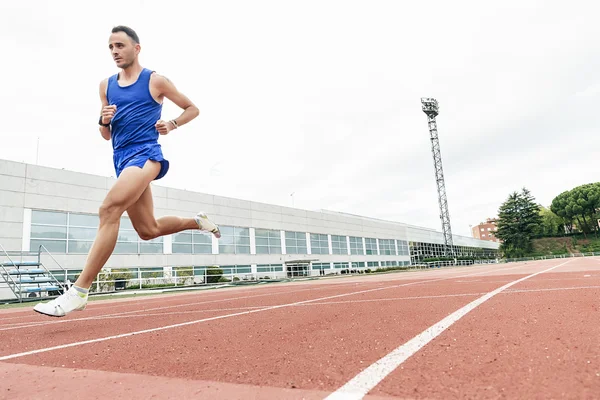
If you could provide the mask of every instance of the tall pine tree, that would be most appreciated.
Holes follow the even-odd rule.
[[[540,210],[529,190],[523,188],[521,192],[513,192],[499,208],[496,237],[503,241],[500,248],[506,257],[513,258],[526,256],[532,249],[532,239],[538,230],[541,222]]]

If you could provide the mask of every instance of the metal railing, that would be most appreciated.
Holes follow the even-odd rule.
[[[1,269],[5,278],[3,280],[19,302],[23,302],[23,289],[35,285],[46,284],[42,286],[42,291],[46,291],[46,297],[56,297],[48,292],[58,292],[67,285],[67,271],[58,262],[47,249],[44,245],[40,245],[37,251],[15,252],[7,252],[1,244],[0,247],[0,259],[5,257],[9,262],[0,262]],[[64,273],[65,280],[63,285],[60,280],[52,271],[56,272],[56,268],[50,270],[42,261],[42,249],[52,259],[60,271]],[[23,277],[29,275],[39,275],[41,274],[46,278],[54,282],[44,281],[39,282],[31,281],[23,282]],[[40,271],[34,273],[23,271],[34,265],[28,263],[23,259],[29,258],[29,263],[34,256],[37,259],[35,263],[36,269]],[[16,279],[10,274],[10,269],[15,269],[18,271]],[[12,258],[10,253],[15,254]],[[15,258],[19,258],[18,262]],[[52,284],[56,286],[56,290]],[[6,266],[11,268],[7,269]]]
[[[424,262],[407,265],[395,266],[376,266],[370,267],[346,266],[342,268],[332,268],[322,269],[313,267],[297,270],[280,271],[272,270],[264,272],[240,272],[228,268],[197,266],[175,267],[137,267],[103,268],[99,273],[90,288],[90,294],[112,293],[144,290],[175,289],[192,289],[201,287],[214,286],[257,284],[280,281],[327,278],[344,276],[383,274],[398,272],[462,266],[497,263],[497,260],[458,260],[456,261],[446,261]],[[51,256],[57,267],[53,268],[45,267],[51,277],[59,282],[56,276],[63,276],[65,285],[69,282],[75,282],[82,270],[63,268],[42,245],[40,249],[40,255],[42,249]]]
[[[241,273],[237,272],[223,273],[216,273],[202,267],[178,267],[161,271],[155,271],[142,267],[122,267],[124,268],[102,269],[92,284],[89,293],[103,293],[124,290],[136,290],[170,288],[180,288],[202,286],[253,283],[284,280],[288,278],[284,272]],[[68,272],[68,276],[80,272],[80,270]]]
[[[21,289],[21,281],[19,278],[19,288],[18,292],[16,291],[17,283],[12,277],[8,270],[5,268],[4,263],[0,261],[0,267],[1,267],[5,277],[5,281],[11,290],[15,295],[15,296],[20,297],[19,293]],[[0,249],[4,255],[15,268],[18,268],[16,264],[12,259],[8,253],[0,243]],[[12,281],[12,286],[10,285]]]
[[[173,267],[160,270],[153,270],[147,267],[136,267],[106,268],[101,270],[90,288],[90,294],[111,293],[119,291],[165,289],[170,288],[192,288],[196,287],[253,284],[280,281],[288,281],[319,278],[346,275],[377,274],[446,267],[465,266],[478,264],[496,263],[495,260],[485,260],[481,263],[477,263],[472,260],[460,260],[456,262],[450,261],[431,262],[400,266],[328,268],[323,270],[317,269],[309,269],[298,271],[240,272],[224,272],[219,268],[193,267]],[[81,270],[66,270],[65,274],[76,280]]]
[[[44,245],[39,245],[38,254],[38,262],[41,268],[42,267],[56,282],[60,287],[60,280],[54,275],[50,269],[46,267],[44,263],[41,260],[42,249],[46,251],[44,252],[50,256],[50,257],[59,268],[59,270],[63,272],[64,276],[63,287],[65,287],[68,283],[68,272],[54,257],[47,249]]]
[[[529,261],[560,259],[580,257],[587,257],[600,256],[600,252],[579,252],[577,253],[561,254],[557,255],[537,256],[532,257],[512,258],[503,259],[499,262],[505,263]]]

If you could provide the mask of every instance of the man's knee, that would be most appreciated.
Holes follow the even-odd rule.
[[[102,204],[99,209],[99,217],[101,222],[114,222],[119,220],[124,211],[123,205],[118,202],[107,199]]]
[[[148,220],[137,221],[139,220],[132,220],[133,226],[135,230],[138,234],[141,239],[146,241],[154,239],[160,236],[160,230],[158,224],[155,219],[151,218],[146,219]]]
[[[157,229],[148,228],[150,227],[147,227],[139,229],[141,228],[136,229],[136,231],[141,239],[146,241],[154,239],[158,237],[159,236],[158,227],[155,228]]]

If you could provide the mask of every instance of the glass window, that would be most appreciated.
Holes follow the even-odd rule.
[[[57,225],[66,226],[67,222],[67,213],[50,211],[32,210],[32,224],[51,225]]]
[[[69,226],[74,227],[84,227],[97,228],[99,225],[99,215],[70,213],[69,216]]]
[[[88,253],[96,236],[100,218],[95,214],[72,213],[37,210],[32,210],[31,238],[30,247],[32,251],[37,251],[40,245],[44,245],[49,252],[61,253],[84,254]],[[120,254],[163,253],[163,238],[161,237],[148,241],[141,240],[127,217],[121,217],[115,253]]]
[[[328,236],[325,234],[315,234],[311,233],[310,236],[311,246],[311,250],[312,254],[329,254]]]
[[[249,228],[234,227],[228,226],[220,226],[221,236],[219,240],[219,254],[250,254],[250,243]]]
[[[31,251],[38,251],[43,245],[47,251],[57,253],[67,253],[67,238],[68,234],[67,221],[67,213],[36,210],[32,210],[32,221],[30,231],[30,247]]]
[[[286,254],[307,254],[306,234],[302,232],[289,232],[285,231],[285,238]]]
[[[350,251],[352,255],[362,255],[364,254],[363,243],[362,238],[358,237],[350,237]]]
[[[223,274],[225,275],[230,274],[228,275],[235,274],[247,274],[251,273],[251,266],[249,265],[227,265],[225,266],[220,266],[219,268],[223,270]]]
[[[68,253],[88,253],[90,250],[93,243],[92,241],[85,241],[69,240],[68,243]]]
[[[396,255],[396,251],[394,241],[393,239],[380,239],[379,242],[380,255]]]
[[[70,225],[69,234],[69,240],[87,240],[92,241],[95,239],[97,232],[97,227],[91,228],[87,228],[71,227]]]
[[[409,251],[408,242],[403,240],[397,240],[398,251],[398,255],[409,255]]]
[[[158,241],[158,237],[157,239],[153,239],[152,241],[144,241],[139,244],[140,253],[144,254],[149,253],[163,253],[163,243]]]
[[[178,254],[212,254],[212,237],[200,231],[184,231],[173,235],[172,244],[172,252]]]
[[[66,241],[67,235],[67,226],[55,226],[33,225],[32,223],[31,232],[31,238],[50,239],[65,239]]]
[[[331,266],[330,263],[313,263],[312,265],[312,269],[315,270],[319,270],[324,269],[322,270],[329,269],[330,269]]]
[[[332,245],[332,253],[335,254],[348,254],[348,252],[347,241],[346,236],[331,235]]]
[[[343,262],[341,263],[334,263],[334,268],[337,269],[345,269],[349,268],[349,263]]]
[[[262,265],[257,265],[257,271],[258,273],[277,272],[283,272],[283,265],[279,264],[260,264]]]
[[[49,252],[54,253],[66,253],[66,240],[45,240],[31,239],[30,244],[30,251],[38,251],[42,244]]]
[[[255,229],[255,234],[256,254],[281,254],[281,235],[280,231],[272,230],[259,229]]]
[[[372,238],[366,238],[365,240],[366,254],[369,255],[377,255],[377,244],[376,239]]]

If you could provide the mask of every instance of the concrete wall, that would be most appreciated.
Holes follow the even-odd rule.
[[[25,203],[26,169],[26,165],[24,164],[0,160],[0,245],[9,250],[20,250],[22,242],[23,222],[23,210]]]

